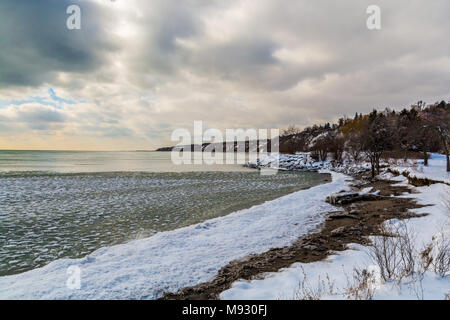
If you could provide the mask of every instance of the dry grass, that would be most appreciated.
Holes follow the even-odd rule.
[[[434,247],[433,243],[430,243],[423,248],[420,253],[420,263],[422,270],[427,271],[430,267],[433,262],[433,251]]]
[[[381,227],[380,231],[381,235],[374,238],[369,248],[369,254],[375,263],[379,268],[381,276],[384,281],[393,280],[400,280],[413,274],[415,270],[417,258],[417,254],[413,244],[415,237],[414,233],[407,228],[406,224],[402,223],[399,227],[392,224],[386,224]]]
[[[345,299],[350,300],[373,300],[375,289],[375,284],[377,281],[377,276],[374,271],[370,271],[367,269],[361,269],[355,268],[353,272],[353,279],[351,280],[347,279],[347,286],[344,291],[344,295]]]
[[[412,231],[408,229],[405,223],[401,223],[398,227],[391,224],[387,224],[381,228],[381,236],[375,238],[372,242],[369,253],[373,260],[380,269],[381,275],[384,281],[393,280],[401,281],[404,278],[412,276],[419,276],[431,268],[437,274],[443,277],[450,273],[450,241],[442,231],[433,237],[432,241],[419,251],[414,246],[416,235]]]
[[[359,269],[355,268],[351,280],[347,275],[347,285],[345,288],[337,290],[334,281],[331,280],[327,273],[324,279],[319,277],[317,281],[314,285],[310,282],[303,267],[301,268],[303,277],[294,295],[294,300],[321,300],[325,298],[334,296],[349,300],[372,300],[375,292],[375,283],[378,281],[375,272],[364,269]]]
[[[329,275],[326,275],[325,279],[318,278],[317,286],[311,285],[305,271],[303,267],[302,268],[303,278],[299,285],[299,287],[296,291],[294,295],[294,300],[320,300],[326,295],[328,296],[336,294],[334,286],[334,282],[331,281]]]

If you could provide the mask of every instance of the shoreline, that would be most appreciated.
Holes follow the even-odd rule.
[[[434,219],[436,202],[423,202],[422,198],[430,192],[420,187],[429,187],[433,185],[439,190],[441,184],[448,185],[449,177],[440,171],[439,162],[443,156],[436,154],[431,155],[432,166],[425,168],[419,163],[409,160],[400,168],[397,161],[382,163],[383,173],[374,179],[369,176],[369,168],[364,164],[347,164],[335,166],[330,161],[317,163],[310,161],[308,154],[299,154],[295,155],[281,155],[281,170],[298,171],[319,168],[350,175],[354,178],[353,191],[362,192],[367,186],[377,191],[369,196],[358,196],[357,202],[345,205],[339,204],[337,208],[345,211],[329,212],[326,220],[317,231],[299,238],[293,245],[278,249],[273,249],[259,255],[252,255],[238,261],[234,261],[220,271],[217,277],[209,282],[186,288],[174,293],[166,293],[164,299],[248,299],[254,295],[258,299],[275,298],[273,294],[263,293],[272,286],[281,289],[272,278],[276,279],[299,278],[292,275],[297,265],[310,266],[320,265],[326,271],[326,262],[333,257],[349,256],[352,246],[366,248],[372,238],[383,235],[379,227],[387,221],[406,221],[410,224],[421,224],[420,220],[410,218],[423,218],[425,222]],[[250,165],[256,170],[273,165],[270,158]],[[259,294],[255,292],[256,288],[263,290]]]
[[[334,254],[348,249],[349,244],[367,244],[367,236],[377,235],[378,226],[385,221],[396,218],[400,220],[425,216],[424,212],[413,214],[414,209],[425,207],[406,195],[413,193],[413,186],[398,183],[399,179],[385,169],[379,180],[365,180],[363,174],[345,174],[335,171],[321,172],[332,174],[331,182],[296,192],[251,208],[232,213],[227,216],[213,219],[202,223],[113,247],[105,247],[81,259],[61,259],[41,268],[17,275],[0,278],[0,286],[6,290],[0,293],[0,298],[7,299],[206,299],[219,299],[223,293],[241,279],[248,280],[261,279],[266,273],[280,271],[298,262],[312,263],[322,261]],[[72,265],[80,265],[83,273],[83,290],[73,291],[65,289],[66,269]],[[357,189],[364,196],[357,202],[336,206],[324,201],[329,195]],[[368,193],[368,187],[378,192]],[[355,169],[347,165],[349,171]]]
[[[59,175],[41,175],[0,177],[1,192],[5,201],[0,206],[0,224],[6,227],[0,239],[0,243],[6,244],[0,248],[0,276],[15,275],[41,267],[61,258],[82,258],[101,248],[149,237],[159,232],[169,231],[233,213],[324,182],[330,179],[330,175],[285,173],[266,177],[260,175],[256,170],[241,172],[141,173],[110,173]],[[30,219],[34,222],[31,226],[27,224]]]
[[[258,254],[274,248],[280,248],[293,243],[301,232],[306,234],[316,229],[333,206],[322,200],[329,194],[347,188],[344,174],[332,173],[332,181],[286,195],[271,201],[196,225],[158,234],[152,237],[111,247],[104,247],[81,259],[60,259],[40,268],[16,275],[0,277],[0,298],[8,299],[159,299],[164,292],[176,291],[212,279],[222,267],[232,261],[253,254]],[[67,275],[67,268],[74,265],[79,266],[82,273],[82,290],[70,290],[66,287]]]
[[[162,299],[173,300],[209,300],[220,299],[220,294],[230,288],[235,281],[261,279],[267,272],[277,272],[298,262],[307,263],[321,261],[334,254],[348,249],[347,245],[354,243],[364,245],[368,243],[367,237],[377,234],[380,225],[384,222],[395,218],[400,220],[424,216],[419,214],[414,214],[409,210],[425,207],[417,204],[413,198],[400,198],[396,196],[413,192],[410,188],[403,186],[394,186],[398,182],[390,180],[379,180],[375,182],[368,181],[351,186],[359,192],[365,188],[372,187],[378,191],[382,199],[361,201],[336,207],[336,211],[328,213],[325,221],[320,225],[316,231],[300,237],[292,245],[270,250],[261,254],[251,255],[243,259],[233,261],[221,269],[216,277],[211,281],[182,289],[173,293],[165,293]],[[358,178],[354,182],[358,183]]]

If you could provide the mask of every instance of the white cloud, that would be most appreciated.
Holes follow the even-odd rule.
[[[47,11],[47,1],[36,7],[18,6],[8,12],[8,19],[3,19],[6,11],[0,9],[0,30],[7,33],[6,46],[0,53],[0,63],[8,66],[0,84],[0,100],[22,100],[34,95],[40,95],[51,87],[62,97],[82,102],[75,105],[63,105],[62,110],[50,110],[51,106],[10,106],[0,110],[0,137],[15,135],[13,128],[19,127],[31,136],[50,131],[61,137],[79,137],[77,147],[84,141],[92,148],[114,145],[119,149],[147,148],[170,144],[171,129],[182,127],[191,128],[194,120],[203,120],[220,129],[238,127],[282,127],[292,123],[307,125],[315,121],[330,121],[344,114],[351,115],[378,107],[401,107],[418,100],[431,101],[450,98],[450,44],[447,40],[450,23],[447,17],[450,7],[449,1],[439,0],[428,3],[416,0],[377,1],[382,11],[382,31],[369,31],[366,27],[366,8],[372,1],[356,0],[341,2],[328,0],[279,2],[274,0],[194,1],[143,0],[91,1],[81,1],[85,26],[75,38],[64,30],[55,29],[60,18],[55,8]],[[30,38],[39,25],[41,34],[39,43]],[[15,21],[24,21],[23,32],[15,32]],[[27,119],[40,119],[33,129]],[[71,139],[66,138],[67,148],[74,147]],[[15,5],[15,1],[4,1],[3,5]],[[49,19],[55,22],[42,22],[39,18]],[[53,139],[50,135],[47,140],[50,145]],[[109,138],[118,143],[105,142]],[[20,47],[13,36],[20,40]]]

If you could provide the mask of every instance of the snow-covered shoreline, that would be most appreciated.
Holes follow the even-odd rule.
[[[348,250],[329,257],[323,261],[308,263],[297,263],[288,268],[272,273],[266,274],[264,279],[248,281],[240,280],[234,283],[232,287],[221,294],[221,298],[230,300],[239,299],[260,299],[264,300],[275,299],[297,299],[301,282],[307,281],[311,289],[319,291],[320,281],[330,281],[334,287],[335,293],[331,294],[325,290],[322,294],[321,299],[345,299],[346,297],[337,291],[347,286],[355,268],[368,268],[377,269],[367,253],[368,248],[357,244],[350,244]],[[415,199],[417,203],[426,207],[411,210],[417,214],[428,214],[420,218],[409,219],[401,222],[396,220],[389,222],[396,226],[404,226],[414,234],[413,243],[415,247],[421,248],[432,241],[436,241],[436,236],[450,238],[450,217],[444,200],[450,201],[450,187],[447,183],[449,174],[445,170],[445,157],[433,153],[429,162],[429,167],[424,167],[421,163],[416,161],[414,166],[390,166],[392,171],[419,179],[427,179],[434,182],[442,182],[422,187],[414,187],[408,183],[407,177],[401,175],[396,177],[387,171],[378,178],[397,181],[399,185],[407,186],[413,189],[416,193],[400,196]],[[450,276],[442,277],[431,271],[426,271],[421,280],[406,278],[399,282],[394,281],[388,282],[378,281],[374,290],[374,299],[444,299],[450,292]]]
[[[184,228],[158,234],[152,237],[116,246],[103,248],[82,259],[61,259],[41,268],[24,273],[0,278],[0,299],[157,299],[165,292],[175,292],[183,288],[212,280],[216,276],[219,269],[234,260],[290,245],[299,238],[317,229],[329,212],[337,208],[325,202],[326,197],[337,192],[350,189],[351,178],[343,173],[358,173],[368,171],[368,165],[351,166],[347,164],[329,171],[333,167],[331,162],[315,163],[304,155],[282,155],[279,168],[286,170],[296,170],[330,172],[332,176],[332,182],[307,189],[222,217]],[[350,244],[350,249],[323,261],[306,264],[299,263],[275,273],[271,273],[261,280],[235,282],[233,287],[221,294],[221,299],[292,299],[305,270],[313,284],[318,277],[332,276],[336,286],[344,285],[355,266],[366,266],[370,264],[365,247]],[[450,194],[450,186],[438,182],[428,187],[416,188],[417,193],[407,196],[417,200],[419,204],[433,205],[413,210],[417,213],[430,213],[425,217],[406,221],[409,228],[421,230],[417,241],[421,244],[428,241],[444,225],[449,232],[448,221],[442,201],[443,194]],[[448,173],[442,173],[435,167],[442,165],[442,159],[437,155],[432,155],[429,168],[423,168],[420,163],[403,167],[391,164],[391,170],[413,177],[448,182]],[[415,299],[410,283],[406,282],[394,287],[388,283],[379,286],[374,298],[383,299]],[[424,279],[424,297],[439,299],[450,290],[449,278],[438,279],[433,273],[427,272]],[[67,269],[72,266],[78,266],[81,271],[81,290],[67,289]],[[395,180],[404,185],[408,185],[408,179],[403,176],[396,177],[386,171],[379,178]],[[267,158],[258,163],[258,167],[274,167]],[[325,296],[325,300],[343,297]]]
[[[280,154],[278,153],[268,154],[260,158],[255,162],[249,162],[247,165],[252,168],[260,169],[269,168],[285,171],[309,171],[316,172],[320,170],[327,170],[351,175],[364,173],[370,170],[370,164],[363,162],[355,164],[345,160],[342,164],[335,163],[331,160],[319,161],[314,160],[309,152],[302,152],[295,154]]]
[[[265,203],[196,225],[158,234],[149,238],[130,242],[126,244],[103,248],[82,259],[63,259],[55,261],[44,267],[20,274],[0,278],[0,299],[154,299],[160,297],[166,291],[176,291],[184,287],[211,280],[220,268],[233,260],[291,244],[301,236],[316,229],[323,221],[328,212],[336,209],[324,201],[332,193],[349,189],[349,177],[339,173],[332,172],[332,182],[307,189]],[[69,289],[66,284],[68,278],[67,269],[72,266],[78,266],[81,271],[81,290]]]

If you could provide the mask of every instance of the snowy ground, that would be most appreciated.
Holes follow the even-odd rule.
[[[348,189],[348,176],[332,172],[333,182],[294,193],[266,203],[197,225],[158,234],[149,238],[111,247],[105,247],[82,259],[73,260],[63,259],[55,261],[44,267],[20,274],[0,278],[0,299],[152,299],[160,297],[164,291],[175,291],[184,287],[211,280],[220,268],[231,261],[255,253],[261,253],[273,248],[289,245],[302,235],[312,231],[322,222],[327,212],[336,209],[324,201],[329,194]],[[69,278],[68,269],[75,265],[81,269],[81,289],[69,289],[66,284]]]
[[[446,159],[445,155],[444,155],[434,153],[430,155],[429,164],[427,167],[423,165],[423,160],[412,162],[411,160],[408,165],[404,165],[393,166],[394,170],[402,174],[407,174],[411,177],[422,178],[427,178],[432,180],[446,183],[450,185],[450,172],[446,172]]]
[[[296,299],[301,291],[300,283],[305,283],[317,292],[318,288],[326,286],[320,299],[342,299],[346,298],[343,293],[351,280],[354,268],[377,270],[367,252],[368,248],[358,245],[350,245],[348,250],[331,257],[324,261],[306,264],[298,263],[277,273],[269,273],[263,280],[245,281],[241,280],[234,283],[232,288],[220,294],[222,299]],[[414,188],[420,193],[404,196],[417,198],[418,203],[431,206],[413,210],[417,213],[428,213],[428,216],[407,220],[406,225],[408,229],[416,234],[415,246],[421,248],[432,240],[433,236],[442,235],[450,236],[450,216],[444,202],[449,200],[450,186],[441,183],[425,187]],[[446,294],[450,293],[450,276],[441,277],[431,271],[427,271],[424,275],[422,282],[411,279],[405,279],[399,283],[391,282],[383,282],[380,278],[376,279],[374,299],[444,299]],[[433,155],[428,168],[422,168],[419,163],[418,168],[404,168],[415,175],[432,179],[448,179],[448,175],[445,171],[445,162],[437,155]],[[393,179],[404,185],[408,183],[406,178],[401,175]],[[392,179],[392,174],[386,173],[382,177]],[[334,294],[330,293],[330,282],[334,288]],[[399,224],[398,220],[389,223]]]

